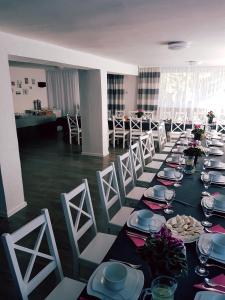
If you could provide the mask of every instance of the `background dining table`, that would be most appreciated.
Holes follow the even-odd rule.
[[[202,192],[204,189],[201,179],[201,175],[204,157],[199,157],[196,167],[195,173],[191,175],[184,174],[180,188],[168,187],[175,189],[176,195],[172,204],[175,213],[167,215],[161,210],[154,211],[153,213],[162,214],[167,220],[177,215],[185,215],[195,217],[199,222],[205,218],[201,206]],[[126,234],[126,230],[137,232],[132,227],[132,229],[125,225],[118,235],[113,245],[103,260],[107,261],[110,259],[115,259],[132,263],[133,264],[141,264],[141,270],[143,271],[145,279],[144,288],[150,287],[152,279],[150,268],[145,261],[144,262],[138,253],[138,249]],[[195,273],[195,268],[199,263],[198,257],[196,251],[196,242],[185,243],[188,266],[188,275],[186,276],[177,278],[178,282],[178,286],[175,295],[175,300],[190,300],[194,299],[196,292],[200,290],[196,288],[195,289],[194,284],[203,282],[204,278],[199,276]],[[212,221],[213,225],[219,224],[225,228],[225,213],[220,216],[211,216],[210,220]],[[219,186],[211,184],[209,191],[210,193],[219,192],[225,195],[225,186]],[[225,271],[217,267],[209,267],[209,276],[210,278],[225,272]],[[136,208],[137,210],[148,208],[142,201],[148,199],[143,196]],[[81,295],[85,299],[98,299],[94,297],[87,295],[86,288]],[[149,186],[153,186],[159,183],[156,176]],[[224,163],[225,161],[225,155],[216,157]],[[187,205],[179,203],[175,200],[180,200],[187,203]],[[160,169],[161,171],[166,165],[166,161]],[[150,297],[145,299],[151,299],[151,295]]]

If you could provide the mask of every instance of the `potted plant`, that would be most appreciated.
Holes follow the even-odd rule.
[[[208,124],[212,124],[213,122],[213,118],[215,118],[215,115],[213,111],[209,111],[206,116],[207,116],[208,120]]]
[[[144,110],[142,109],[138,109],[138,112],[136,114],[138,118],[141,118],[144,114]]]
[[[197,124],[196,125],[195,123],[194,128],[192,131],[193,136],[194,134],[194,138],[195,140],[199,140],[203,139],[205,131],[203,131],[205,130],[201,128],[201,125]]]
[[[159,233],[157,233],[148,237],[143,247],[138,250],[142,258],[149,264],[153,278],[161,274],[168,275],[176,277],[187,274],[188,268],[186,257],[186,252],[183,241],[180,240],[173,237],[170,229],[165,226],[163,226]]]

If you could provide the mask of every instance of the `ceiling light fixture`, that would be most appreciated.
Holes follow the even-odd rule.
[[[178,50],[186,48],[190,46],[190,42],[182,41],[171,41],[169,42],[168,43],[168,49],[173,50]]]

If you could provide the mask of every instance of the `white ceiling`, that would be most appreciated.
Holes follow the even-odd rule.
[[[40,1],[26,0],[0,0],[0,31],[11,33],[64,46],[142,66],[187,65],[186,61],[192,60],[203,61],[202,65],[225,65],[225,0],[44,0]],[[171,51],[162,43],[171,40],[183,40],[192,42],[191,47],[183,50]]]

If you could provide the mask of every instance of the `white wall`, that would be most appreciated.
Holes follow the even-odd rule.
[[[11,81],[15,82],[15,86],[12,86],[13,91],[13,95],[14,111],[18,113],[23,113],[27,109],[33,109],[33,100],[37,99],[41,100],[42,108],[47,108],[48,106],[47,91],[46,87],[42,88],[38,87],[38,81],[46,82],[46,77],[44,69],[32,68],[27,68],[10,66],[10,73]],[[22,80],[22,88],[17,88],[17,80]],[[25,84],[25,78],[28,78],[30,84]],[[23,94],[24,89],[28,90],[28,94]],[[35,84],[32,84],[31,79],[35,79]],[[16,90],[22,93],[20,94],[16,94]]]
[[[127,116],[129,112],[137,109],[137,76],[127,75],[125,75],[124,78],[124,88],[125,92],[124,96],[125,108],[125,112]]]

